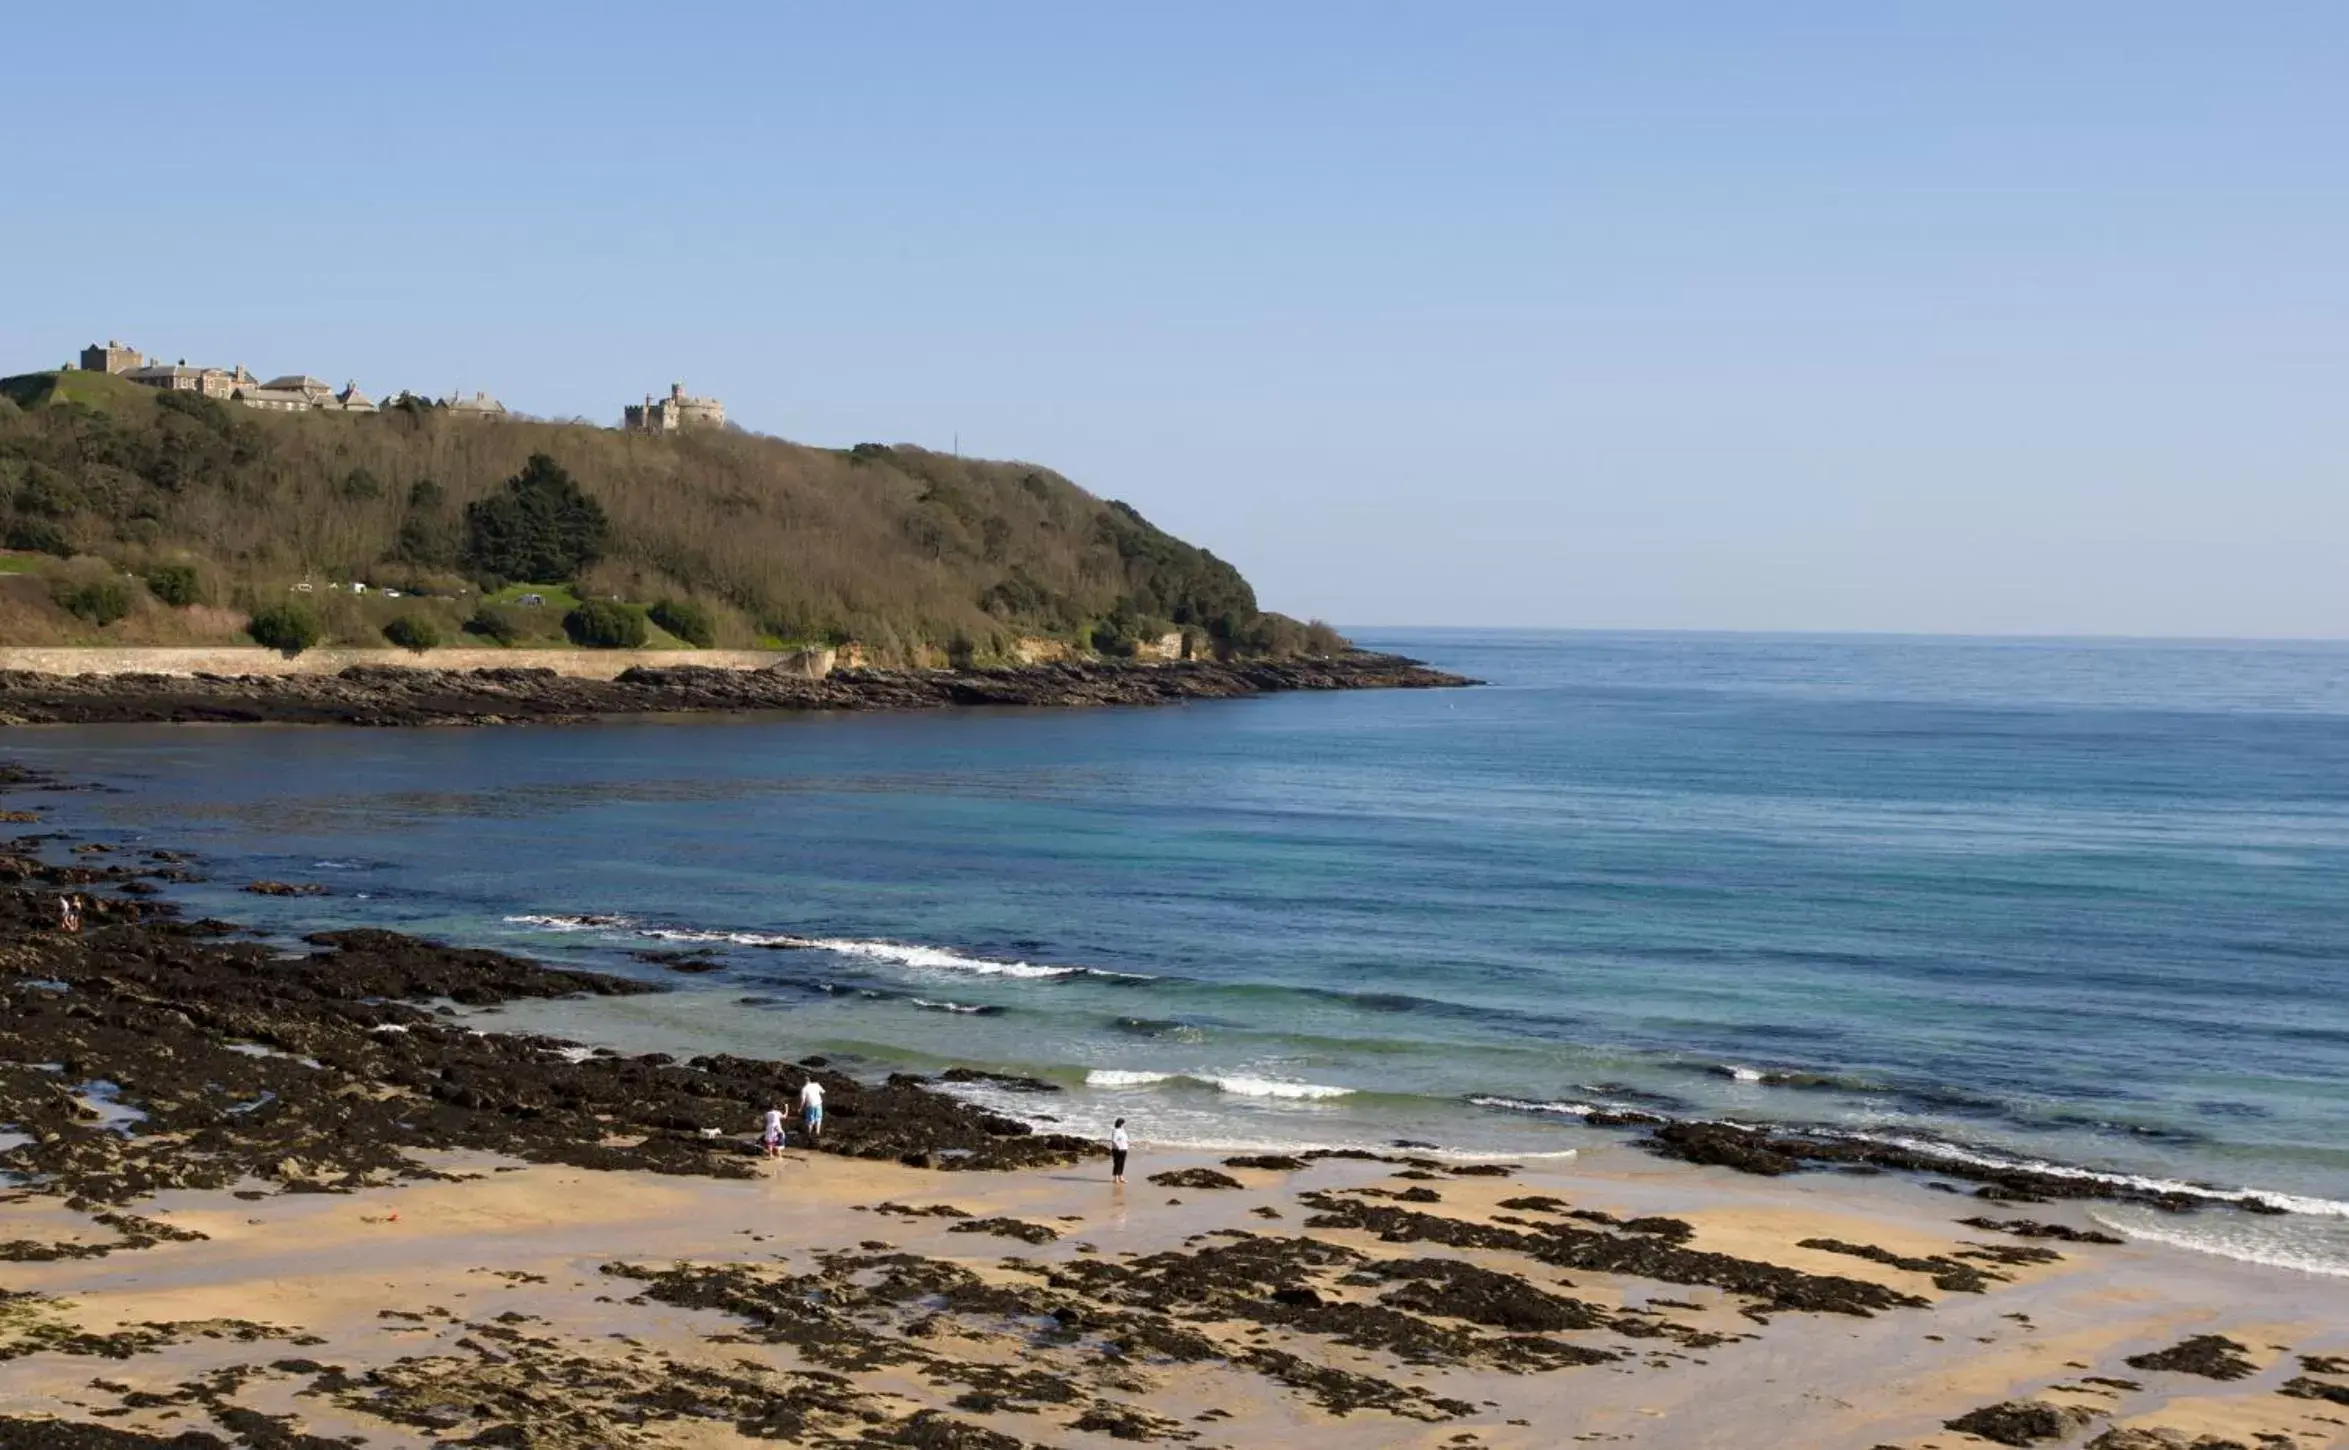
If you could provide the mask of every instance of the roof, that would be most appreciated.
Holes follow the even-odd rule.
[[[270,380],[264,385],[271,389],[289,389],[320,392],[331,392],[329,386],[317,379],[306,375],[285,375]]]

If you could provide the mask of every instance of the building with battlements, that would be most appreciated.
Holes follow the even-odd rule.
[[[102,346],[94,343],[82,351],[80,365],[84,371],[114,374],[126,374],[145,365],[145,360],[138,351],[114,340],[110,340]]]
[[[641,405],[627,405],[624,410],[623,428],[628,431],[666,433],[693,426],[721,426],[726,422],[723,402],[714,398],[687,396],[681,383],[673,383],[670,395],[657,399],[648,393]]]

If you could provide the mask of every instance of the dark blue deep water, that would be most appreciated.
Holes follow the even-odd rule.
[[[1055,1077],[1073,1090],[1050,1109],[1082,1127],[1123,1111],[1162,1141],[1326,1143],[1412,1138],[1513,1153],[1603,1140],[1576,1117],[1594,1103],[1808,1123],[2018,1157],[2297,1197],[2312,1221],[2349,1196],[2349,646],[1377,631],[1365,638],[1492,681],[1478,690],[1295,696],[1157,710],[711,720],[503,730],[124,728],[11,732],[12,755],[127,789],[70,799],[71,825],[203,851],[217,883],[184,891],[188,907],[265,924],[380,923],[675,980],[668,996],[506,1014],[583,1040],[859,1059],[873,1070],[967,1062]],[[326,883],[334,897],[280,904],[226,889],[259,875]],[[700,943],[724,970],[674,978],[632,952]]]

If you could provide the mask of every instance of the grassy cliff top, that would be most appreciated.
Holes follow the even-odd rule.
[[[1335,636],[1259,610],[1251,587],[1231,565],[1037,465],[955,458],[908,446],[809,447],[728,428],[651,437],[574,423],[462,418],[429,406],[396,406],[376,415],[266,413],[72,370],[0,379],[0,542],[13,552],[0,572],[0,643],[204,643],[236,638],[250,612],[300,596],[324,615],[329,639],[373,645],[391,616],[421,614],[450,637],[491,598],[519,642],[551,643],[573,598],[685,602],[707,615],[715,644],[730,646],[856,640],[881,662],[1010,658],[1024,639],[1120,653],[1178,630],[1223,652],[1279,654],[1336,647]],[[495,521],[528,515],[507,481],[553,470],[600,515],[600,544],[560,572],[523,572],[493,538]],[[91,606],[91,590],[128,589],[128,613]],[[546,594],[546,606],[518,607],[523,592]]]

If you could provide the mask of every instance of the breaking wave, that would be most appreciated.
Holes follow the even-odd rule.
[[[1504,1097],[1479,1095],[1467,1099],[1472,1105],[1500,1110],[1533,1114],[1585,1117],[1598,1109],[1596,1105],[1582,1102],[1536,1101]]]
[[[1325,1100],[1353,1095],[1355,1089],[1338,1086],[1244,1076],[1226,1076],[1113,1069],[1095,1069],[1087,1073],[1086,1084],[1093,1087],[1139,1087],[1173,1082],[1207,1087],[1238,1096],[1295,1100]]]
[[[683,945],[726,945],[767,950],[818,951],[917,970],[947,971],[1020,979],[1094,978],[1133,981],[1151,981],[1146,975],[1079,966],[1039,964],[974,956],[940,947],[887,941],[772,933],[739,932],[643,925],[633,918],[615,914],[526,914],[505,917],[506,923],[561,933],[596,931]]]
[[[2145,1193],[2177,1195],[2215,1204],[2246,1206],[2295,1215],[2349,1219],[2349,1202],[2252,1188],[2232,1189],[2171,1179],[2079,1167],[2021,1155],[2009,1155],[1917,1136],[1828,1129],[1803,1129],[1813,1135],[1891,1146],[1948,1162],[1999,1171],[2019,1171],[2082,1182],[2103,1184]]]
[[[966,1004],[943,1000],[932,1000],[919,997],[907,998],[914,1007],[956,1014],[979,1015],[998,1015],[1005,1011],[1002,1007],[990,1004]]]

